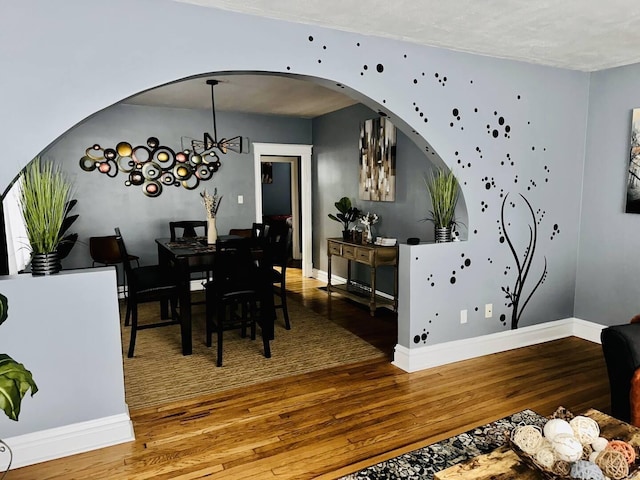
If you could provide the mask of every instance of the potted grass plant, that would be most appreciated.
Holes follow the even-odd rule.
[[[44,162],[37,156],[21,173],[20,206],[24,220],[29,244],[32,252],[31,269],[33,275],[43,275],[57,273],[61,268],[59,247],[64,243],[75,242],[78,236],[72,235],[65,237],[64,233],[77,216],[68,217],[68,213],[75,204],[75,200],[70,200],[71,192],[71,184],[63,174],[60,169],[49,162]],[[69,248],[64,248],[64,254],[68,254]]]
[[[434,172],[432,171],[425,181],[428,190],[432,205],[432,209],[429,216],[426,220],[433,222],[435,230],[435,242],[450,242],[452,239],[452,230],[456,223],[455,216],[455,210],[459,195],[459,184],[455,174],[450,170],[438,169]]]

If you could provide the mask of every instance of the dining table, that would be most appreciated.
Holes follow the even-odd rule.
[[[173,269],[175,273],[178,287],[179,314],[180,318],[182,355],[192,355],[191,274],[195,272],[210,272],[215,268],[214,264],[216,248],[216,244],[208,244],[206,237],[194,237],[192,238],[180,238],[173,241],[169,238],[159,238],[155,240],[157,247],[159,264]],[[265,286],[265,294],[262,299],[261,311],[263,315],[262,328],[267,328],[266,332],[272,339],[274,333],[275,309],[273,305],[273,292],[271,282],[267,282]],[[164,301],[161,304],[161,318],[168,318],[169,314],[168,302]],[[222,241],[243,238],[237,235],[220,235],[217,240]]]

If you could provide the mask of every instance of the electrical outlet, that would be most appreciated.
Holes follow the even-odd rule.
[[[491,318],[492,316],[492,304],[486,304],[485,307],[485,318]]]
[[[238,204],[243,204],[244,202],[244,200],[243,195],[238,195]]]
[[[460,311],[460,323],[463,324],[467,323],[467,310],[465,309]]]

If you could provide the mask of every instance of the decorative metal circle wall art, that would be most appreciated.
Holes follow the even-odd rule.
[[[133,147],[130,143],[122,141],[113,148],[104,148],[97,143],[86,149],[85,154],[80,160],[80,168],[87,172],[97,171],[112,178],[116,177],[119,171],[127,175],[124,185],[129,186],[140,186],[144,194],[150,197],[158,197],[162,192],[164,187],[174,186],[192,190],[198,188],[200,182],[210,180],[222,165],[218,156],[213,150],[204,155],[188,149],[176,152],[169,147],[160,144],[159,138],[149,137],[146,145],[140,145]]]

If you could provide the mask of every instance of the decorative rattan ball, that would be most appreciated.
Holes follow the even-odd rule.
[[[583,460],[579,460],[571,465],[570,476],[575,479],[586,480],[604,480],[604,475],[601,469],[595,463]]]
[[[596,459],[596,463],[605,475],[615,480],[619,480],[626,477],[629,473],[629,467],[625,456],[619,451],[607,448],[599,453],[598,457]]]
[[[599,437],[593,441],[592,444],[593,450],[598,452],[604,450],[607,446],[609,441],[605,438],[603,437]]]
[[[610,449],[616,450],[620,452],[624,455],[626,459],[628,464],[632,464],[636,458],[636,453],[632,445],[628,443],[621,440],[611,440],[608,444],[607,448]]]
[[[555,436],[552,445],[555,452],[558,458],[570,462],[578,461],[582,456],[583,450],[582,444],[571,434],[560,433]]]
[[[600,452],[598,451],[593,451],[589,456],[588,460],[595,463],[596,459]]]
[[[535,457],[536,462],[543,466],[543,467],[551,469],[557,459],[554,451],[550,445],[544,445],[536,452]]]
[[[590,446],[592,445],[584,444],[583,443],[583,448],[582,459],[584,460],[588,460],[590,455],[593,453],[593,448]]]
[[[544,426],[544,437],[548,439],[549,441],[553,441],[556,435],[561,434],[571,434],[573,437],[573,430],[568,422],[564,420],[555,418],[548,421]]]
[[[525,425],[515,429],[512,434],[512,440],[521,450],[530,455],[535,455],[542,443],[543,439],[541,431],[539,427],[532,425]]]
[[[570,468],[571,464],[570,463],[563,460],[557,460],[554,464],[552,468],[553,473],[559,476],[565,476],[569,475],[570,472]]]
[[[594,420],[588,417],[582,416],[576,416],[569,422],[575,437],[583,444],[590,444],[599,437],[600,431],[598,423]]]

